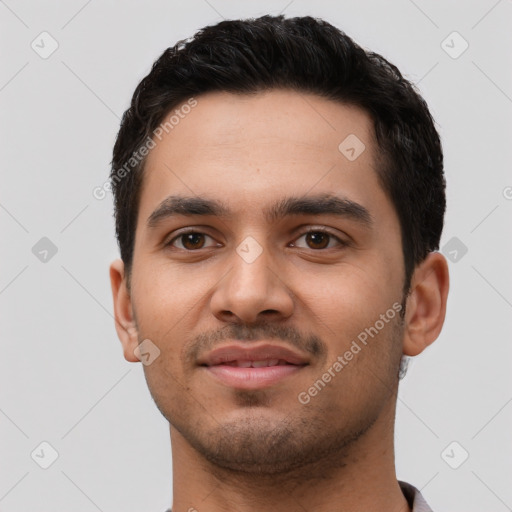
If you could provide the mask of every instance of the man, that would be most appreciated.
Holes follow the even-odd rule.
[[[142,361],[148,386],[156,405],[170,424],[173,470],[173,511],[363,511],[416,512],[430,510],[417,488],[396,479],[393,438],[397,391],[404,358],[418,355],[438,337],[444,320],[449,283],[447,263],[438,250],[445,208],[442,147],[426,104],[395,67],[376,54],[365,52],[343,33],[320,19],[263,16],[257,19],[221,22],[166,50],[139,85],[124,116],[114,150],[111,179],[115,200],[116,227],[121,256],[110,268],[117,331],[128,361]]]

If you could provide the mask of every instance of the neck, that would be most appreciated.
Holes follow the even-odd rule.
[[[335,510],[377,512],[388,510],[395,512],[411,512],[401,491],[395,474],[394,459],[393,430],[395,407],[382,414],[370,429],[354,443],[343,449],[343,453],[333,453],[307,466],[286,473],[266,475],[229,470],[210,463],[188,444],[180,433],[171,427],[171,438],[173,469],[173,512],[223,512],[235,510],[239,512],[255,512],[263,510],[270,512],[313,510],[317,512],[331,512]]]

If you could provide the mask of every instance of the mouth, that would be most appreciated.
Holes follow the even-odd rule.
[[[238,344],[231,344],[214,350],[198,361],[199,366],[204,368],[213,379],[226,386],[237,389],[254,390],[269,387],[277,384],[295,374],[309,364],[309,360],[303,355],[287,347],[265,344],[250,347]]]
[[[248,368],[258,368],[280,366],[287,365],[291,365],[293,364],[281,359],[266,359],[257,361],[247,360],[236,360],[223,363],[224,365],[233,367]]]

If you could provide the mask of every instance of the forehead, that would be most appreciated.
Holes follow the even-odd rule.
[[[243,213],[247,217],[257,217],[263,206],[273,204],[279,197],[326,193],[340,195],[361,204],[375,205],[387,199],[378,182],[375,166],[375,147],[372,122],[368,114],[356,107],[342,104],[313,95],[287,90],[274,90],[251,95],[239,95],[223,92],[208,93],[194,98],[198,102],[193,108],[180,110],[178,105],[166,118],[174,113],[173,123],[155,139],[156,144],[147,157],[139,210],[138,229],[150,216],[155,208],[167,197],[174,194],[219,198],[236,213]]]

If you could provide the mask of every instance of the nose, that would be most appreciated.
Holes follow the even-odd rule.
[[[262,247],[262,251],[254,260],[247,258],[245,254],[234,250],[229,262],[231,268],[220,282],[212,295],[210,304],[213,314],[220,320],[226,322],[254,323],[264,320],[284,320],[292,315],[294,306],[293,295],[283,281],[284,273],[275,267],[275,263],[270,256],[270,251]]]

